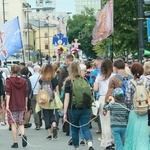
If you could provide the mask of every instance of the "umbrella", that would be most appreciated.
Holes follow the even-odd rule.
[[[150,51],[148,50],[144,50],[144,55],[142,56],[150,56]],[[138,56],[138,52],[137,51],[134,55],[134,56]]]

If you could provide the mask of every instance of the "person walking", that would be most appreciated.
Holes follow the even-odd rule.
[[[116,74],[113,73],[113,66],[112,62],[108,59],[106,59],[102,61],[101,67],[101,71],[98,75],[94,83],[93,91],[99,91],[99,107],[100,113],[99,111],[101,125],[102,133],[102,138],[100,146],[104,148],[105,148],[105,150],[113,149],[114,145],[111,143],[113,143],[112,134],[110,126],[110,112],[104,115],[103,113],[103,109],[105,102],[105,97],[108,89],[108,85],[111,77],[112,77]]]
[[[68,68],[70,64],[74,61],[74,57],[71,55],[67,55],[65,61],[65,66],[64,64],[60,71],[58,80],[59,88],[59,92],[61,95],[62,88],[65,80],[68,76]],[[68,137],[70,133],[69,132],[69,125],[66,121],[63,125],[63,132],[66,132],[66,134]],[[63,101],[64,101],[63,97],[62,100]],[[69,142],[67,143],[70,143],[70,139]]]
[[[28,67],[24,66],[26,67],[23,67],[20,71],[20,76],[24,78],[26,81],[28,85],[28,97],[27,110],[25,114],[25,122],[24,127],[26,128],[30,128],[32,125],[32,123],[30,123],[31,113],[31,97],[30,96],[32,92],[32,88],[31,83],[29,79],[30,70],[29,72]]]
[[[122,89],[121,88],[117,88],[113,90],[113,95],[109,97],[109,101],[106,102],[103,109],[106,111],[110,111],[110,122],[113,138],[114,138],[115,150],[123,150],[123,142],[125,134],[126,128],[128,122],[128,118],[129,112],[126,105],[125,106],[124,99],[124,93]]]
[[[36,103],[36,97],[39,89],[38,85],[41,74],[40,76],[40,67],[39,65],[35,65],[33,69],[34,69],[34,73],[33,75],[29,77],[29,79],[31,83],[33,96],[31,98],[31,106],[33,113],[34,118],[35,130],[40,130],[40,128],[42,125],[41,112],[36,113],[35,111]]]
[[[21,134],[22,140],[22,146],[25,147],[27,146],[27,137],[25,134],[24,125],[24,121],[25,111],[27,110],[28,94],[28,86],[26,82],[26,80],[19,76],[18,77],[19,70],[20,72],[19,66],[15,64],[16,65],[11,66],[11,71],[12,75],[8,78],[6,80],[6,110],[7,110],[9,114],[8,117],[8,121],[11,122],[12,130],[12,134],[14,141],[13,146],[12,144],[11,148],[18,148],[18,137],[17,128]]]
[[[73,88],[72,87],[74,80],[79,79],[77,78],[82,78],[81,75],[81,70],[78,63],[76,62],[72,62],[69,67],[69,75],[65,82],[65,91],[64,108],[64,121],[68,120],[67,115],[67,111],[69,116],[69,120],[71,123],[71,129],[72,135],[73,145],[75,148],[75,150],[78,150],[79,148],[79,130],[81,129],[75,126],[82,126],[82,131],[85,139],[87,143],[88,147],[89,150],[94,150],[93,146],[92,145],[93,140],[92,135],[90,131],[88,123],[89,123],[91,116],[91,114],[92,112],[90,107],[84,108],[77,108],[77,106],[76,105],[72,105],[73,100],[72,96],[72,92]]]
[[[43,69],[41,75],[41,77],[39,81],[39,90],[41,89],[42,91],[42,89],[46,90],[46,92],[50,95],[50,99],[48,100],[49,104],[54,100],[54,92],[58,92],[57,93],[59,96],[58,83],[57,77],[55,77],[55,72],[53,66],[51,64],[47,64]],[[50,105],[46,106],[48,107],[44,107],[42,108],[41,106],[41,108],[43,112],[43,117],[45,124],[45,129],[46,129],[48,134],[47,138],[48,140],[52,139],[52,137],[56,139],[58,137],[57,130],[57,119],[55,109],[50,107]],[[52,132],[51,134],[51,130],[52,128]]]
[[[0,120],[0,124],[3,126],[5,126],[7,124],[5,118],[6,111],[5,110],[5,89],[6,77],[7,77],[5,72],[3,71],[2,64],[1,60],[0,59],[0,115],[1,113],[0,117],[1,116]]]
[[[144,73],[144,69],[142,65],[140,63],[136,62],[137,63],[133,63],[131,67],[131,72],[133,76],[133,79],[128,81],[127,83],[126,94],[125,102],[130,110],[128,123],[125,135],[125,139],[124,150],[150,150],[149,136],[148,127],[148,116],[146,111],[145,114],[140,114],[140,111],[137,110],[137,105],[135,105],[136,101],[135,97],[137,88],[134,83],[138,84],[139,85],[145,86],[147,90],[145,91],[148,92],[150,91],[150,81],[146,79],[147,78],[143,75]],[[141,96],[144,97],[144,92],[142,92]],[[143,104],[142,102],[141,105]],[[147,108],[148,110],[148,107]]]

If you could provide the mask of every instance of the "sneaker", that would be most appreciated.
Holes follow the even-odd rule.
[[[10,124],[9,127],[9,131],[13,130],[12,129]]]
[[[68,143],[68,145],[71,145],[69,146],[73,145],[73,142],[71,138]]]
[[[14,143],[11,147],[12,148],[18,148],[18,143]]]
[[[5,121],[1,121],[1,125],[4,126],[6,126],[6,122]]]
[[[85,143],[83,139],[80,143],[80,145],[85,146]]]
[[[57,139],[56,138],[58,137],[57,132],[57,127],[53,127],[53,132],[52,130],[53,134],[53,138]]]
[[[52,135],[48,135],[46,139],[51,140],[52,139]]]
[[[27,146],[27,137],[24,135],[23,134],[22,141],[22,146],[25,147]]]
[[[94,148],[93,147],[89,147],[89,150],[94,150]]]
[[[32,125],[32,123],[26,123],[28,124],[24,124],[24,128],[30,128]]]
[[[115,150],[114,144],[113,144],[109,146],[107,146],[105,150]]]
[[[40,126],[38,124],[35,129],[36,130],[40,130]]]

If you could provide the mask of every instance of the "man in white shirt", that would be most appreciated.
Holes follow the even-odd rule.
[[[32,68],[33,66],[31,65],[33,65],[31,61],[30,60],[27,64],[27,66],[32,76],[34,73],[34,69]]]
[[[29,78],[31,82],[33,94],[33,96],[31,100],[31,105],[33,112],[34,117],[34,121],[36,128],[34,129],[39,130],[42,125],[41,112],[36,113],[35,111],[36,103],[36,96],[39,90],[38,84],[39,86],[40,72],[40,67],[39,65],[35,65],[33,69],[34,70],[34,74],[31,76]]]

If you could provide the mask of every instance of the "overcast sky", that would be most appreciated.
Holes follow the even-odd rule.
[[[56,0],[56,12],[73,12],[71,13],[75,14],[75,4],[74,0]],[[37,0],[27,0],[27,2],[32,6],[30,7],[35,7],[35,1]]]

